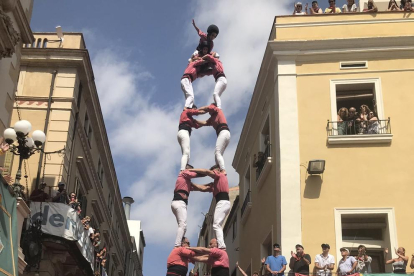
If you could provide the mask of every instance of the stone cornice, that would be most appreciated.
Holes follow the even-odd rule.
[[[33,43],[34,39],[34,37],[32,31],[30,27],[30,24],[27,18],[24,10],[22,5],[20,1],[17,1],[17,4],[13,12],[16,21],[20,31],[20,35],[23,43],[28,44],[29,44]]]

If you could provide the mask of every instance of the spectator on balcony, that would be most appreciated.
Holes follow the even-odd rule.
[[[368,0],[367,7],[366,9],[363,9],[363,12],[377,12],[378,10],[378,9],[375,3],[374,4],[374,0]]]
[[[44,191],[46,184],[47,183],[43,182],[40,184],[40,188],[33,191],[30,196],[29,199],[34,202],[44,202],[50,199],[49,194]]]
[[[103,247],[103,250],[102,248],[98,254],[97,252],[97,255],[98,259],[103,260],[104,258],[105,260],[107,255],[107,251],[106,247]]]
[[[401,9],[399,8],[397,3],[396,0],[390,0],[389,2],[388,9],[386,10],[391,11],[401,11]]]
[[[77,213],[79,216],[81,213],[81,204],[78,202],[76,194],[73,191],[71,194],[70,192],[69,200],[69,204]]]
[[[411,1],[409,0],[407,0],[404,7],[404,12],[410,12],[414,11],[414,8]]]
[[[277,242],[273,246],[273,255],[268,256],[266,259],[265,263],[266,267],[266,271],[272,275],[276,275],[283,276],[286,269],[287,262],[285,257],[281,255],[281,251],[280,246]]]
[[[353,273],[354,270],[357,265],[357,262],[355,258],[351,256],[349,256],[350,251],[346,248],[340,248],[342,259],[339,261],[337,271],[338,275],[347,275]]]
[[[411,258],[410,268],[413,269],[414,269],[414,254],[412,254],[412,260]]]
[[[337,117],[337,121],[338,135],[344,135],[346,134],[347,126],[346,122],[348,118],[348,109],[344,107],[343,107],[339,109]]]
[[[69,204],[69,201],[66,189],[65,190],[65,185],[63,182],[59,182],[58,185],[58,189],[53,191],[52,198],[52,202],[59,203]]]
[[[357,7],[355,3],[355,0],[347,0],[347,4],[344,4],[342,8],[342,12],[345,13],[353,13],[357,12]]]
[[[379,132],[379,124],[378,119],[375,115],[373,111],[370,111],[367,118],[368,120],[368,128],[367,133],[370,134],[378,134]]]
[[[401,3],[399,7],[401,11],[404,10],[406,2],[408,1],[406,0],[401,0]]]
[[[0,156],[3,155],[9,150],[10,146],[9,144],[4,142],[4,137],[0,137]]]
[[[303,245],[298,244],[294,247],[296,248],[296,252],[295,254],[292,250],[291,252],[291,256],[289,266],[291,270],[291,272],[296,273],[307,275],[309,274],[309,266],[311,263],[311,258],[309,254],[305,254]]]
[[[330,248],[329,244],[323,244],[321,245],[323,253],[321,254],[316,255],[315,260],[315,267],[317,270],[317,275],[322,276],[331,276],[335,265],[335,259],[333,255],[329,254]]]
[[[328,0],[329,4],[329,7],[325,9],[325,13],[341,13],[341,9],[338,7],[336,7],[336,3],[335,0]]]
[[[356,121],[358,122],[359,126],[358,134],[366,134],[367,132],[367,126],[368,116],[371,111],[367,105],[361,105],[359,115]]]
[[[222,227],[225,219],[229,213],[231,205],[229,199],[229,189],[227,176],[226,171],[221,171],[218,165],[213,165],[209,170],[205,169],[190,169],[189,172],[194,172],[200,174],[206,175],[214,179],[214,183],[211,185],[211,189],[216,200],[216,204],[214,212],[213,221],[213,228],[217,241],[219,249],[225,249],[226,247],[224,240],[223,229]]]
[[[358,117],[355,106],[348,109],[350,110],[349,111],[347,121],[347,132],[345,132],[349,135],[353,135],[357,133],[356,128],[357,130],[356,121],[358,118]],[[359,124],[358,127],[359,129]]]
[[[363,245],[359,245],[358,248],[358,256],[356,256],[357,266],[356,264],[355,272],[362,274],[367,273],[372,273],[371,265],[372,259],[371,257],[366,254],[366,247]]]
[[[407,256],[405,256],[405,248],[401,247],[399,247],[399,248],[395,250],[395,254],[399,257],[398,258],[394,258],[386,261],[386,264],[392,264],[393,268],[393,273],[400,274],[406,274],[406,267],[408,263],[409,257]],[[388,248],[386,248],[384,252],[385,252],[385,259],[387,259],[388,255]]]
[[[313,14],[323,14],[323,12],[321,8],[319,6],[317,1],[312,1],[312,7],[310,9],[310,13]]]
[[[261,171],[265,163],[265,156],[263,152],[258,152],[258,155],[254,154],[253,165],[253,167],[259,169],[257,170]]]
[[[193,251],[199,255],[192,258],[196,261],[206,263],[212,267],[211,274],[213,276],[220,276],[229,275],[229,260],[228,255],[225,249],[218,248],[218,240],[214,238],[210,240],[209,248],[199,247],[190,247],[189,249]]]
[[[293,15],[307,15],[307,13],[308,5],[306,4],[305,8],[305,12],[302,11],[302,3],[300,2],[298,2],[294,4],[294,8]]]

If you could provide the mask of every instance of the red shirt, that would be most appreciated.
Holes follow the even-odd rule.
[[[214,172],[215,176],[214,179],[214,183],[212,188],[213,192],[213,196],[216,196],[218,193],[223,192],[229,193],[228,179],[227,178],[226,174],[218,172],[215,169]]]
[[[198,66],[204,63],[204,60],[196,60],[198,61],[190,62],[184,72],[184,75],[187,75],[191,76],[190,80],[192,81],[192,82],[196,80],[198,76],[197,73],[197,66]],[[182,76],[184,77],[186,76]]]
[[[208,41],[207,36],[207,34],[203,32],[200,29],[198,33],[200,37],[199,44],[200,46],[204,41]],[[209,49],[211,52],[214,47],[214,43],[211,39],[211,41],[209,41],[209,46],[210,44],[211,49]]]
[[[186,109],[182,111],[180,118],[179,124],[186,123],[192,127],[197,129],[200,127],[195,121],[192,116],[194,115],[198,115],[199,113],[200,112],[196,109]]]
[[[188,192],[189,194],[192,189],[191,183],[191,179],[197,177],[197,173],[188,171],[189,170],[185,170],[181,172],[180,172],[176,181],[175,189],[174,192],[176,192],[179,190],[183,190]]]
[[[208,62],[213,64],[213,70],[212,72],[213,76],[217,76],[219,74],[224,74],[224,69],[221,61],[218,59],[209,54],[205,56],[204,56]]]
[[[229,268],[229,259],[226,251],[221,249],[215,248],[211,248],[210,251],[208,260],[208,264],[212,266],[212,267],[216,267],[220,266],[222,267]]]
[[[227,122],[223,112],[221,109],[212,104],[207,108],[207,110],[211,116],[207,121],[206,120],[208,126],[213,126],[213,127],[217,132],[217,128],[219,124],[227,124]]]
[[[195,255],[195,252],[192,251],[184,247],[177,247],[172,250],[167,260],[167,268],[173,265],[179,265],[183,266],[188,267],[188,264]]]

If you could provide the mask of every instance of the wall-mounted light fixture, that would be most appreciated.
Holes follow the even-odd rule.
[[[308,168],[307,169],[308,173],[312,175],[313,174],[321,174],[324,172],[325,168],[325,160],[310,160],[308,164]]]

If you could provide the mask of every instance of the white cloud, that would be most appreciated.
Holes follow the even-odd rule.
[[[109,48],[96,51],[93,64],[100,100],[107,125],[112,152],[136,163],[136,173],[139,177],[126,193],[134,198],[136,202],[132,207],[132,218],[141,220],[148,244],[172,247],[176,232],[176,222],[170,208],[181,152],[176,137],[179,115],[184,101],[181,96],[172,106],[161,106],[151,97],[157,89],[150,84],[163,76],[153,75],[140,65],[129,60],[128,56]],[[255,83],[274,16],[279,13],[290,13],[282,7],[287,1],[274,0],[252,1],[243,0],[237,1],[215,1],[193,1],[194,18],[201,29],[205,30],[209,24],[213,23],[219,26],[221,32],[215,42],[215,51],[220,53],[229,83],[226,91],[222,97],[224,111],[230,121],[232,138],[224,156],[229,176],[230,186],[238,185],[238,174],[230,167],[244,120],[235,116],[242,108],[247,109]],[[214,162],[215,132],[210,128],[203,128],[194,131],[191,137],[191,163],[198,167],[210,167]],[[203,220],[202,211],[205,213],[213,196],[194,192],[190,197],[188,209],[188,236],[194,239]],[[211,76],[196,81],[195,85],[197,106],[201,106],[211,102],[214,80]],[[198,43],[198,39],[188,19],[187,33],[194,46]],[[208,183],[211,179],[200,179],[197,183]],[[176,68],[181,72],[185,68]]]

